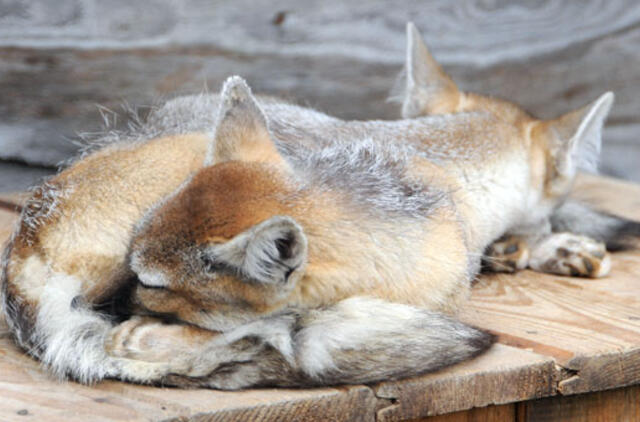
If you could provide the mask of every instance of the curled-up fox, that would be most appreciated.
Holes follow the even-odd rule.
[[[624,242],[622,227],[638,235],[640,225],[565,202],[579,166],[592,166],[598,153],[601,129],[614,97],[609,93],[583,108],[550,121],[540,121],[507,101],[461,92],[431,57],[414,27],[408,26],[409,42],[402,121],[344,121],[310,109],[253,96],[246,82],[235,76],[226,81],[220,95],[178,98],[154,113],[137,133],[90,153],[39,188],[26,205],[21,221],[4,253],[2,294],[7,322],[18,344],[57,373],[86,382],[112,377],[133,381],[232,389],[264,385],[294,386],[370,382],[427,372],[471,358],[492,345],[492,335],[455,320],[455,311],[464,303],[488,246],[490,266],[510,270],[527,267],[560,274],[599,277],[608,273],[610,261],[602,242]],[[100,312],[116,301],[122,301],[131,317],[122,322]],[[580,217],[588,211],[591,225],[579,225]]]

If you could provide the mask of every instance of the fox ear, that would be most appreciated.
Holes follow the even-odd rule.
[[[433,58],[414,24],[410,22],[407,25],[407,53],[405,66],[406,76],[406,85],[402,111],[403,118],[412,118],[429,114],[442,114],[456,111],[460,98],[460,91],[451,78]]]
[[[597,167],[601,146],[601,134],[604,123],[614,101],[614,96],[613,92],[607,92],[595,101],[581,108],[568,113],[547,123],[550,133],[551,153],[555,160],[556,171],[562,176],[573,177],[578,168],[593,172],[597,171]]]
[[[292,219],[288,217],[276,216],[260,224],[254,228],[247,246],[243,269],[255,279],[267,283],[287,282],[290,274],[303,264],[307,257],[307,241],[301,227]]]
[[[270,136],[266,117],[256,100],[245,80],[237,76],[232,76],[225,81],[220,96],[219,113],[213,138],[204,165],[210,165],[231,160],[244,161],[271,162],[284,162]]]
[[[251,280],[267,284],[286,283],[292,273],[303,266],[307,258],[307,240],[302,229],[292,218],[285,216],[276,216],[264,221],[236,236],[225,244],[212,246],[211,253],[219,259],[237,269],[239,273]]]

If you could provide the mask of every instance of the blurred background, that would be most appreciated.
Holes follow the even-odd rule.
[[[73,155],[77,148],[72,141],[79,133],[99,131],[103,122],[100,110],[120,111],[123,103],[144,108],[181,94],[218,90],[221,82],[232,73],[246,77],[255,92],[278,95],[346,119],[398,118],[399,106],[386,100],[404,61],[406,20],[414,20],[436,57],[464,90],[496,95],[517,102],[539,117],[552,117],[593,100],[608,89],[616,93],[616,101],[605,130],[601,172],[640,182],[640,2],[634,0],[532,1],[397,1],[203,0],[0,0],[0,191],[21,190],[55,170],[58,163]]]

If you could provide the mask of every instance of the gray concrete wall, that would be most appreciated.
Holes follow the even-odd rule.
[[[124,101],[132,105],[149,105],[178,94],[215,90],[228,75],[239,74],[247,78],[256,92],[281,95],[344,118],[397,118],[398,106],[385,101],[403,63],[405,42],[404,25],[410,19],[420,28],[435,54],[463,89],[496,95],[514,100],[541,117],[551,117],[586,103],[609,89],[618,96],[605,132],[602,171],[640,182],[640,2],[632,0],[536,1],[398,1],[204,0],[0,0],[0,159],[50,166],[74,153],[75,146],[67,140],[79,132],[98,130],[102,121],[97,104],[116,111]]]

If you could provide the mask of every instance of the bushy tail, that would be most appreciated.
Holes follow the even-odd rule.
[[[616,251],[630,249],[640,246],[640,222],[630,220],[604,212],[593,209],[590,205],[574,200],[569,200],[554,212],[551,218],[552,230],[556,232],[569,232],[587,236],[605,243],[609,251]]]
[[[359,297],[345,300],[325,308],[281,314],[245,325],[225,334],[196,352],[198,362],[208,368],[205,377],[191,377],[180,375],[175,371],[163,378],[162,383],[183,387],[207,387],[223,389],[236,389],[257,386],[270,386],[303,387],[342,384],[368,383],[413,376],[432,371],[469,359],[485,351],[494,341],[494,336],[441,314],[406,305],[390,303],[377,299]]]
[[[7,325],[17,344],[32,356],[42,361],[52,372],[60,377],[69,376],[85,383],[93,382],[109,376],[117,375],[115,360],[108,357],[105,353],[103,343],[113,325],[111,321],[78,300],[81,296],[81,281],[67,275],[53,274],[44,263],[32,264],[29,271],[11,278],[8,271],[12,245],[10,243],[4,251],[0,278],[0,303]],[[23,284],[33,286],[33,293],[40,289],[37,300],[23,296],[17,287],[15,278],[20,278]]]
[[[70,377],[84,383],[91,383],[107,377],[118,375],[116,362],[105,354],[103,343],[113,325],[109,320],[82,304],[77,305],[73,298],[80,297],[80,282],[68,276],[58,275],[48,279],[41,295],[42,300],[35,306],[26,302],[18,296],[12,295],[5,290],[4,295],[6,321],[18,345],[30,354],[41,361],[53,374],[61,378]]]
[[[302,328],[295,336],[294,344],[297,351],[297,360],[303,371],[309,378],[323,384],[350,383],[363,383],[408,377],[436,370],[471,358],[485,351],[494,341],[494,336],[484,331],[474,328],[442,314],[410,306],[375,299],[358,297],[345,300],[329,308],[312,312],[302,320]]]

